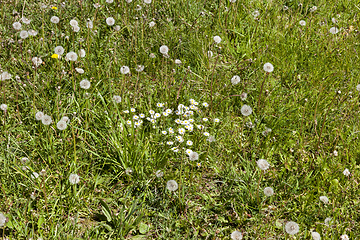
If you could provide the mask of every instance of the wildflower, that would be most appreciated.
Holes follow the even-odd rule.
[[[149,24],[150,29],[151,28],[155,26],[157,24],[153,21],[152,20]]]
[[[123,66],[120,68],[120,72],[123,74],[129,74],[130,72],[130,68],[127,66]]]
[[[185,129],[183,128],[179,128],[178,130],[179,134],[183,135],[185,133]]]
[[[52,54],[51,58],[52,58],[56,59],[59,58],[59,55],[57,54]]]
[[[231,83],[234,85],[238,84],[239,82],[240,84],[240,77],[238,75],[234,75],[231,79]]]
[[[267,170],[269,168],[270,164],[264,159],[259,159],[257,162],[258,167],[262,170]]]
[[[325,219],[324,222],[326,226],[330,226],[328,225],[332,223],[332,218],[329,217]]]
[[[219,123],[220,121],[220,119],[216,118],[214,120],[215,123]]]
[[[167,131],[162,131],[161,133],[164,135],[168,134],[167,133]]]
[[[214,136],[209,136],[207,139],[208,142],[215,142],[216,140]]]
[[[70,19],[70,25],[73,27],[78,26],[78,22],[76,20],[72,19],[71,21]]]
[[[136,112],[136,109],[135,108],[131,108],[130,111],[132,112]]]
[[[206,118],[201,119],[205,122],[207,122],[209,120]]]
[[[167,186],[166,186],[169,191],[176,191],[178,189],[178,185],[176,181],[174,180],[170,180],[167,182]]]
[[[260,14],[261,13],[257,10],[255,10],[252,14],[254,18],[257,18]]]
[[[274,69],[273,65],[270,63],[265,63],[263,67],[264,71],[268,72],[269,73],[273,71]]]
[[[269,187],[265,187],[267,188],[264,188],[264,194],[267,196],[271,196],[275,193],[274,192],[273,188]]]
[[[184,140],[182,136],[176,136],[176,140],[181,143],[184,141]]]
[[[89,19],[88,18],[86,25],[87,28],[92,29],[93,27],[93,21]]]
[[[6,111],[7,111],[8,106],[5,104],[1,104],[0,107],[1,110]]]
[[[173,134],[174,132],[173,128],[170,127],[168,130],[169,132],[169,134]]]
[[[6,80],[11,79],[12,75],[6,71],[5,71],[1,74],[0,79],[2,81]]]
[[[21,21],[26,24],[30,24],[31,20],[25,17],[23,17],[22,16]]]
[[[41,120],[44,125],[50,125],[52,122],[52,120],[50,116],[48,115],[44,115],[41,119]]]
[[[252,113],[252,109],[251,107],[247,105],[243,105],[241,109],[241,111],[242,115],[247,116],[251,115]]]
[[[144,0],[144,3],[149,4],[151,3],[151,0]]]
[[[247,97],[247,93],[243,93],[240,95],[240,99],[243,101],[245,101]]]
[[[339,32],[339,29],[335,27],[333,27],[329,29],[329,32],[333,34],[335,34]]]
[[[157,178],[159,178],[163,177],[164,173],[160,170],[157,170],[155,174]]]
[[[201,104],[205,107],[208,107],[209,105],[209,104],[205,102]]]
[[[175,143],[173,141],[169,141],[165,144],[169,145],[173,145]]]
[[[81,68],[75,68],[75,69],[78,73],[83,74],[84,72],[85,71]]]
[[[175,64],[180,65],[181,64],[181,60],[177,59],[175,60]]]
[[[30,36],[36,36],[38,33],[38,31],[34,30],[29,30],[28,33]]]
[[[39,176],[39,174],[35,172],[34,171],[31,175],[32,180],[33,179],[37,179]]]
[[[196,152],[192,151],[189,155],[189,159],[190,161],[194,161],[199,159],[199,154]]]
[[[342,240],[349,240],[349,239],[348,235],[344,234],[345,235],[341,235],[340,238]]]
[[[333,156],[338,156],[338,153],[335,149],[333,153],[335,155]]]
[[[41,121],[44,116],[44,113],[40,111],[35,114],[35,119],[39,121],[40,119]]]
[[[20,32],[20,36],[23,40],[24,39],[28,37],[28,32],[24,30]]]
[[[115,96],[114,94],[113,99],[116,103],[120,103],[121,101],[122,100],[120,96],[116,95]]]
[[[57,123],[57,128],[60,130],[65,130],[67,127],[67,123],[65,121],[61,120]]]
[[[24,158],[20,158],[22,159],[20,160],[22,164],[26,165],[25,164],[30,160],[26,157],[22,157]]]
[[[141,113],[139,116],[141,117],[139,118],[145,118],[145,114]]]
[[[184,152],[189,155],[193,152],[191,149],[188,149]]]
[[[59,23],[60,19],[56,16],[52,16],[50,19],[51,22],[56,24]]]
[[[299,23],[301,26],[305,26],[306,24],[307,23],[303,20],[299,21]]]
[[[21,24],[20,22],[15,22],[14,21],[13,26],[15,30],[20,30],[22,25]]]
[[[57,7],[54,6],[50,8],[54,9],[52,10],[57,10]]]
[[[317,232],[312,232],[311,234],[313,239],[316,240],[320,240],[321,238],[320,234]]]
[[[343,172],[343,173],[345,176],[349,176],[350,174],[350,173],[349,169],[346,168]]]
[[[231,239],[234,240],[241,240],[243,237],[241,232],[237,231],[233,231],[231,234]]]
[[[138,72],[142,72],[144,69],[144,65],[138,65],[135,70]]]
[[[91,84],[90,83],[87,79],[83,79],[80,83],[80,87],[86,90],[89,89]]]
[[[317,6],[312,6],[314,7],[310,8],[310,12],[313,12],[317,10]]]
[[[221,38],[218,36],[214,36],[213,38],[214,42],[218,44],[219,43],[221,42]]]
[[[169,49],[166,45],[162,45],[160,48],[160,53],[165,54],[167,54],[169,50]]]
[[[57,48],[56,46],[54,50],[55,54],[60,55],[62,55],[64,52],[64,48],[61,46],[57,46]]]
[[[76,61],[78,57],[78,55],[74,52],[69,52],[68,54],[67,52],[65,59],[68,61]]]
[[[111,17],[108,17],[106,20],[107,25],[109,26],[113,26],[115,23],[115,19]]]
[[[176,153],[177,152],[180,150],[176,147],[173,147],[171,150]]]
[[[203,135],[208,137],[209,136],[211,135],[207,132],[204,132]]]
[[[299,226],[296,222],[290,221],[286,223],[285,228],[286,232],[290,234],[291,235],[293,235],[299,232]]]
[[[133,123],[129,120],[128,119],[126,123],[129,125],[131,125]]]
[[[67,116],[63,116],[61,119],[61,121],[63,121],[68,124],[70,121],[68,117]]]
[[[168,114],[171,114],[172,112],[172,110],[170,109],[166,109],[166,111],[164,111]]]
[[[320,202],[321,200],[324,204],[328,204],[329,203],[329,199],[325,196],[320,196]]]
[[[79,52],[79,56],[83,58],[86,56],[86,53],[84,49],[80,49]]]
[[[192,146],[193,144],[193,142],[189,140],[185,143],[189,146]]]
[[[33,57],[32,60],[33,64],[37,67],[39,67],[41,65],[42,61],[42,59],[38,57]]]
[[[73,184],[78,184],[80,181],[79,175],[75,174],[70,174],[69,179],[70,184],[75,185]]]

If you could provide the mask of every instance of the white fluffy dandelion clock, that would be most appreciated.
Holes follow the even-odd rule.
[[[252,109],[251,107],[247,105],[243,105],[241,109],[241,111],[242,115],[247,116],[251,115],[252,113]]]
[[[291,235],[294,235],[299,232],[299,226],[296,222],[290,221],[286,223],[285,228],[286,232]]]
[[[60,120],[57,124],[57,128],[60,130],[65,130],[67,128],[67,124],[66,121]]]
[[[52,122],[52,118],[48,115],[44,115],[41,119],[42,123],[45,125],[50,125]]]
[[[6,104],[2,104],[1,103],[0,108],[2,111],[7,111],[8,107]]]
[[[220,36],[214,36],[213,38],[214,42],[218,44],[219,43],[220,43],[222,39],[221,40]]]
[[[73,184],[78,184],[80,182],[80,178],[79,175],[75,174],[70,174],[69,179],[70,184],[75,185]]]
[[[62,55],[64,52],[64,48],[61,46],[57,46],[56,48],[55,46],[54,53],[58,55]]]
[[[90,88],[91,84],[87,79],[83,79],[80,83],[80,87],[86,90]]]
[[[78,55],[74,52],[69,52],[68,54],[67,52],[65,59],[68,61],[77,61]]]
[[[269,73],[273,71],[274,69],[273,65],[270,63],[265,63],[263,67],[264,71]]]
[[[166,186],[169,191],[176,191],[178,189],[178,185],[176,181],[174,180],[170,180],[167,182],[167,186]]]
[[[42,120],[43,116],[44,118],[44,113],[40,111],[35,114],[35,119],[39,121]]]
[[[20,37],[23,39],[27,38],[29,36],[27,31],[24,30],[20,32]]]
[[[240,77],[238,75],[234,75],[231,79],[231,83],[234,85],[238,85],[236,84],[240,83]]]
[[[125,75],[130,73],[130,68],[127,66],[123,66],[120,68],[120,72]]]
[[[266,196],[271,196],[275,193],[274,192],[273,188],[269,187],[266,187],[264,190],[265,197]]]
[[[337,34],[339,31],[339,29],[335,27],[333,27],[329,29],[329,32],[332,34]]]
[[[60,19],[56,16],[52,16],[50,20],[51,22],[55,24],[59,23]]]
[[[258,167],[262,170],[267,170],[270,166],[270,164],[264,159],[259,159],[257,162]]]
[[[324,204],[328,204],[329,203],[329,199],[325,196],[320,196],[319,200],[320,198],[320,202],[321,200]]]
[[[113,26],[115,23],[115,19],[111,17],[108,17],[106,20],[106,24],[109,26]]]
[[[241,232],[237,231],[233,231],[231,234],[231,239],[234,240],[241,240],[243,237]]]
[[[0,212],[0,227],[6,226],[4,225],[6,224],[8,219],[6,218],[4,214]]]
[[[13,26],[15,30],[20,30],[22,25],[21,24],[20,22],[15,22],[14,21]]]
[[[311,234],[313,239],[316,240],[320,240],[321,238],[320,234],[317,232],[312,232]]]
[[[115,95],[114,94],[113,99],[116,103],[120,103],[122,99],[121,96]]]
[[[162,45],[160,48],[160,53],[164,54],[168,54],[169,49],[166,45]]]
[[[192,152],[188,154],[189,158],[190,161],[194,161],[199,159],[199,154],[196,152],[192,151]]]
[[[306,24],[307,23],[303,20],[299,21],[299,23],[301,26],[305,26]]]

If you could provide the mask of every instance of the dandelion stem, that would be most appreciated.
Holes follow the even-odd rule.
[[[257,108],[258,110],[260,107],[261,97],[263,89],[264,84],[266,79],[266,77],[268,73],[267,72],[262,83],[258,99]]]

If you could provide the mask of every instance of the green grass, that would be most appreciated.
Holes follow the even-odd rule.
[[[0,5],[0,70],[11,74],[12,78],[1,81],[0,103],[9,107],[0,113],[0,210],[8,219],[6,225],[0,228],[0,239],[229,239],[232,232],[240,231],[245,239],[312,239],[311,232],[316,231],[325,239],[338,239],[345,233],[352,239],[359,239],[360,233],[360,182],[359,65],[359,17],[360,1],[341,0],[335,1],[318,0],[238,1],[231,3],[227,0],[168,1],[152,0],[151,5],[135,0],[130,3],[118,0],[111,3],[99,0],[100,8],[93,7],[94,1],[60,1],[42,8],[38,1],[6,1]],[[178,129],[186,126],[176,124],[178,104],[189,106],[193,98],[201,111],[194,110],[194,131],[183,134],[184,142],[177,142]],[[144,118],[140,128],[126,123],[141,112],[150,117],[149,109],[161,113],[166,109],[173,109],[171,114],[158,118],[154,124]],[[23,39],[12,26],[14,22],[22,22],[21,30],[35,29],[39,34]],[[46,126],[34,118],[38,110],[52,117],[52,123]],[[72,50],[77,53],[83,48],[86,54],[74,62],[65,60],[65,55]],[[285,223],[295,221],[301,227],[298,233],[291,235],[286,232]],[[263,171],[257,165],[258,159],[266,159],[270,164],[269,170]],[[66,50],[60,59],[51,58],[57,45]],[[67,128],[61,131],[56,125],[65,116],[69,117]],[[190,161],[185,149],[191,149],[199,154],[199,159]],[[171,179],[178,183],[177,191],[169,191],[165,185]],[[245,103],[253,109],[252,115],[244,116],[240,110]],[[69,23],[72,18],[79,22],[80,31],[75,33]],[[79,87],[81,79],[88,79],[92,85],[86,90]],[[70,184],[69,174],[79,174],[79,184]],[[262,190],[271,186],[276,194],[267,198]],[[163,56],[158,50],[163,44],[169,47],[168,57]],[[262,66],[269,61],[275,70],[267,74]],[[36,68],[32,61],[32,57],[40,57],[43,63]],[[232,85],[231,79],[235,75],[241,76],[240,84]],[[129,66],[131,74],[121,74],[121,66]],[[106,25],[107,16],[115,19],[115,26]],[[50,23],[51,16],[59,16],[59,24]],[[87,18],[93,21],[93,29],[86,28]],[[335,26],[341,31],[333,35],[328,31]],[[320,201],[321,195],[329,198],[328,205]],[[27,25],[21,21],[22,15],[32,21]],[[120,104],[113,100],[114,94],[122,97]],[[222,40],[216,45],[213,36],[220,36]],[[137,65],[144,65],[144,71],[136,72]],[[217,139],[211,143],[204,132]],[[37,178],[32,178],[32,172],[43,173]],[[326,226],[324,220],[332,217],[332,222]],[[155,177],[158,170],[163,172],[163,177]],[[84,74],[78,73],[74,68],[83,68]],[[175,134],[169,134],[168,127],[174,128]],[[25,156],[30,160],[25,164],[21,161]],[[253,17],[254,10],[259,10],[259,16]],[[300,19],[306,21],[305,27],[299,24]],[[157,103],[165,103],[163,108],[157,107]],[[180,151],[174,152],[171,148],[177,146]],[[349,177],[342,173],[349,168]],[[152,20],[156,23],[154,27],[148,26]],[[246,100],[239,96],[247,92]],[[185,145],[188,140],[193,141],[191,146]],[[175,59],[181,60],[181,64],[175,64]],[[201,131],[196,125],[205,125]],[[317,10],[309,11],[315,5]]]

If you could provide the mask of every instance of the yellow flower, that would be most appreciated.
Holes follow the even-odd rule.
[[[52,58],[56,58],[57,59],[59,55],[58,54],[54,54],[50,57]]]
[[[51,8],[54,10],[56,10],[58,8],[54,6],[54,7]]]

